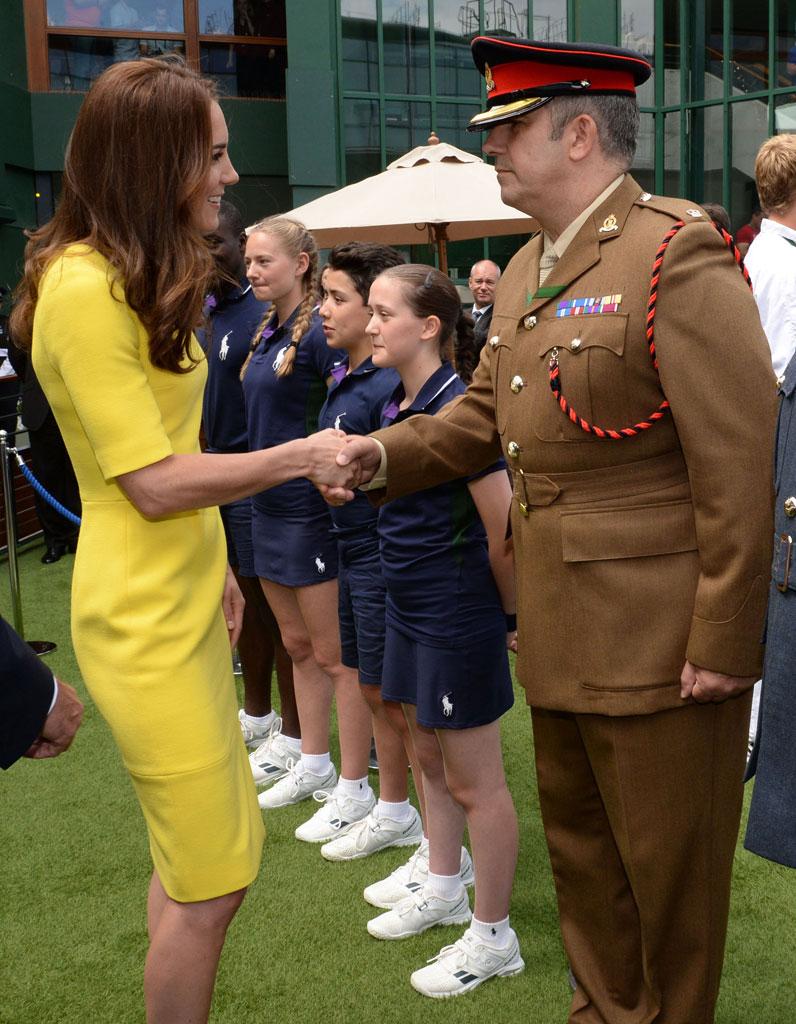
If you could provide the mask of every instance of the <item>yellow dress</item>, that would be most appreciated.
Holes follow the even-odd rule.
[[[182,902],[209,899],[247,886],[258,872],[264,832],[253,781],[239,727],[228,636],[221,608],[227,550],[217,507],[149,519],[140,514],[118,486],[116,477],[172,455],[197,452],[206,363],[183,375],[156,369],[148,358],[148,335],[116,284],[111,295],[109,264],[99,253],[83,245],[71,247],[49,266],[42,280],[34,322],[32,356],[35,370],[61,429],[79,481],[83,516],[72,586],[72,626],[75,651],[86,686],[112,730],[130,774],[147,823],[153,862],[169,896]]]

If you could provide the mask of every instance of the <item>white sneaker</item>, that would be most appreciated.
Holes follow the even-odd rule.
[[[296,838],[305,842],[318,843],[340,836],[369,814],[375,803],[375,796],[369,787],[365,799],[354,798],[341,793],[339,785],[330,794],[320,789],[313,794],[315,800],[323,805],[314,815],[295,830]]]
[[[289,746],[281,731],[282,719],[277,716],[272,723],[266,738],[249,756],[249,760],[255,784],[262,785],[277,781],[287,774],[287,764],[289,760],[296,761],[301,754]]]
[[[416,845],[422,841],[422,823],[419,815],[415,809],[411,807],[411,817],[403,823],[387,817],[379,817],[377,807],[365,818],[359,821],[345,832],[321,848],[321,853],[324,858],[331,861],[347,861],[363,858],[384,848]]]
[[[385,909],[390,909],[403,899],[419,890],[427,880],[429,868],[429,849],[427,843],[418,849],[406,863],[399,866],[386,878],[376,882],[365,888],[363,895],[365,900],[373,906]],[[471,858],[466,848],[462,847],[461,860],[461,883],[469,888],[475,882]]]
[[[247,747],[254,748],[262,744],[268,737],[273,726],[277,720],[277,716],[272,712],[267,716],[268,720],[267,724],[263,725],[256,724],[251,722],[244,709],[240,709],[238,715],[242,734],[245,743]]]
[[[259,794],[258,799],[259,806],[264,809],[273,809],[294,804],[306,799],[317,792],[331,793],[337,783],[337,775],[334,765],[330,764],[327,774],[318,775],[303,770],[300,762],[288,758],[286,774],[270,788]]]
[[[506,948],[497,948],[483,943],[468,929],[460,939],[452,945],[446,946],[422,968],[412,973],[410,980],[413,988],[424,995],[434,998],[448,998],[468,992],[489,978],[511,976],[523,972],[525,965],[520,953],[516,935],[511,929],[511,940]]]
[[[472,919],[466,887],[462,886],[458,895],[450,900],[428,893],[422,888],[416,893],[407,897],[396,905],[393,909],[367,922],[368,933],[377,938],[391,940],[419,934],[436,925],[466,924]]]

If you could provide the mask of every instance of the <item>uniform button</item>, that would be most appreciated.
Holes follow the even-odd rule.
[[[489,343],[492,348],[496,348],[499,343],[499,336],[495,335],[489,339]]]
[[[507,446],[507,453],[513,460],[519,457],[521,449],[518,443],[514,441],[510,441]]]
[[[785,379],[785,375],[783,374],[776,379],[776,386],[778,389],[782,387],[784,383]]]
[[[512,378],[510,385],[510,389],[514,394],[518,394],[522,389],[526,385],[522,377],[517,375]]]
[[[536,316],[530,315],[524,319],[524,327],[528,330],[532,330],[536,326],[537,320]]]
[[[521,501],[518,501],[519,508],[521,512],[524,517],[529,517],[529,508],[527,504]]]
[[[576,336],[570,343],[570,348],[573,352],[577,352],[581,348],[582,344],[582,339]]]
[[[784,510],[786,515],[792,519],[796,514],[796,497],[790,495],[784,502]]]

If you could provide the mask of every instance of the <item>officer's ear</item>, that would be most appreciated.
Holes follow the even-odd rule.
[[[573,162],[579,162],[591,155],[595,148],[599,146],[599,130],[593,117],[585,112],[573,118],[565,127],[565,137],[568,142],[568,155]]]

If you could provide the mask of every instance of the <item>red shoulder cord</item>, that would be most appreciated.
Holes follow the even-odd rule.
[[[664,398],[658,408],[645,419],[630,426],[619,429],[607,429],[589,423],[574,410],[562,393],[558,355],[558,349],[554,347],[549,362],[549,378],[551,390],[561,409],[569,419],[587,433],[602,439],[620,439],[634,436],[651,427],[664,416],[669,407],[669,402]],[[665,235],[654,258],[646,320],[646,337],[653,366],[658,373],[658,364],[654,340],[655,317],[657,307],[658,287],[663,259],[666,251],[673,238],[686,224],[679,219]],[[731,235],[714,222],[717,230],[730,251],[750,288],[752,284],[741,255]]]

